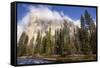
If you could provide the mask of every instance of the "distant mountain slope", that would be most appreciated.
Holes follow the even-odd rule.
[[[21,23],[18,23],[18,28],[17,26],[18,33],[17,34],[18,40],[16,41],[19,41],[21,34],[24,32],[28,35],[29,39],[28,44],[29,42],[34,35],[35,38],[35,40],[38,32],[39,31],[40,31],[42,35],[43,36],[44,36],[46,31],[48,31],[49,27],[51,27],[51,32],[53,36],[55,32],[55,30],[62,28],[63,28],[63,23],[66,22],[66,25],[67,23],[69,30],[70,28],[70,36],[73,37],[73,33],[75,29],[76,31],[76,27],[80,25],[76,23],[79,23],[79,19],[78,22],[73,20],[67,16],[64,15],[63,12],[60,13],[56,11],[52,11],[52,12],[47,8],[46,7],[44,8],[41,7],[41,8],[35,10],[31,10],[22,20]],[[43,9],[43,11],[40,11],[40,9]]]

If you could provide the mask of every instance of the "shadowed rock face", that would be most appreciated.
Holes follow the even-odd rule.
[[[74,22],[70,20],[66,18],[66,19],[62,16],[61,16],[62,18],[61,19],[53,18],[42,17],[42,19],[40,15],[42,14],[37,14],[31,13],[33,14],[30,14],[29,18],[30,18],[27,24],[27,25],[24,26],[25,28],[21,35],[20,40],[19,38],[18,44],[19,46],[17,51],[20,51],[16,53],[18,53],[18,57],[25,56],[27,57],[25,58],[21,58],[23,59],[18,58],[17,60],[19,65],[20,64],[34,64],[49,63],[53,63],[54,62],[48,61],[49,58],[50,60],[54,59],[57,59],[57,62],[73,61],[88,60],[94,60],[92,56],[91,55],[92,51],[88,49],[90,49],[91,48],[87,45],[89,45],[89,42],[87,42],[88,38],[88,32],[86,32],[79,28],[82,28],[77,26],[73,23]],[[55,55],[57,55],[57,57],[52,57]],[[95,32],[93,36],[94,38],[95,36]],[[90,54],[90,57],[87,55]],[[42,38],[42,42],[41,44],[41,40]],[[86,54],[87,56],[83,55]],[[42,60],[45,59],[47,59],[47,60]],[[86,47],[81,47],[84,46]],[[42,59],[40,59],[41,57]],[[80,41],[81,40],[83,41]],[[46,57],[48,58],[45,58]]]
[[[34,38],[34,44],[35,42],[38,31],[39,32],[40,30],[42,37],[45,36],[45,32],[49,30],[50,26],[51,28],[51,35],[54,35],[55,34],[55,30],[63,28],[63,24],[65,21],[70,31],[70,36],[73,37],[73,33],[76,28],[77,27],[73,24],[74,23],[66,19],[59,20],[55,19],[53,19],[49,20],[36,18],[32,17],[31,19],[30,17],[30,20],[26,27],[25,28],[24,32],[28,35],[29,38],[28,43],[29,44],[31,39],[32,39],[33,36]],[[35,17],[36,17],[36,16],[35,15]]]
[[[68,27],[70,30],[70,36],[73,37],[73,33],[76,28],[76,26],[74,22],[73,24],[73,20],[70,18],[66,16],[65,16],[63,12],[60,13],[56,11],[52,11],[46,7],[40,6],[39,8],[31,7],[30,11],[22,21],[24,22],[21,22],[25,24],[23,25],[22,23],[23,29],[23,30],[28,36],[29,38],[28,43],[29,45],[30,41],[34,35],[34,40],[36,40],[37,33],[40,31],[42,36],[45,36],[45,32],[49,30],[49,27],[51,27],[51,32],[53,36],[55,32],[55,30],[62,28],[63,28],[63,23],[66,22],[68,26]],[[19,28],[18,31],[20,31]],[[34,42],[35,44],[35,41]]]
[[[73,21],[63,17],[63,15],[61,19],[55,19],[57,18],[52,19],[54,18],[51,19],[47,18],[49,19],[45,18],[47,19],[43,18],[38,17],[40,16],[34,15],[33,13],[29,15],[29,20],[26,22],[28,22],[25,26],[23,25],[24,26],[24,30],[21,35],[19,39],[18,43],[18,45],[24,45],[25,48],[26,46],[26,50],[28,45],[32,48],[34,48],[38,45],[35,45],[38,43],[36,41],[38,34],[39,31],[42,38],[43,38],[49,30],[50,27],[51,29],[51,36],[54,36],[55,35],[55,31],[58,30],[60,30],[64,28],[64,24],[65,25],[68,27],[65,29],[69,31],[70,40],[73,40],[74,34],[76,31],[77,33],[77,28],[80,28],[76,26],[73,22]],[[23,43],[21,44],[19,44],[19,43]],[[34,38],[33,40],[31,39]],[[73,45],[75,44],[70,44]],[[31,49],[33,50],[35,49]],[[30,48],[29,49],[30,51]]]

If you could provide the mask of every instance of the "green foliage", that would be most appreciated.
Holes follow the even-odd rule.
[[[17,56],[20,56],[27,55],[27,49],[28,37],[25,33],[26,32],[23,32],[19,40],[19,42],[17,46]]]
[[[73,55],[77,54],[78,55],[82,54],[83,55],[87,55],[96,54],[96,42],[97,40],[96,35],[97,31],[96,33],[96,27],[93,21],[93,20],[87,10],[86,10],[84,14],[82,15],[80,19],[81,25],[80,29],[79,27],[76,27],[73,32],[73,36],[70,35],[70,27],[67,21],[65,19],[64,22],[61,28],[60,29],[56,29],[55,31],[55,35],[53,37],[51,34],[51,26],[50,26],[48,31],[46,33],[45,31],[45,36],[42,36],[41,31],[38,31],[36,39],[35,41],[34,38],[33,36],[31,40],[28,39],[28,34],[27,36],[25,32],[23,32],[19,40],[17,47],[17,54],[18,58],[20,56],[34,56],[41,55],[45,56],[44,55],[48,56],[57,55],[64,57],[66,57],[68,55]],[[35,42],[37,43],[33,44],[34,40]],[[29,45],[28,43],[29,40]]]
[[[81,18],[81,28],[79,32],[80,32],[79,35],[80,33],[80,38],[81,42],[80,40],[81,44],[81,48],[83,52],[83,53],[87,54],[91,54],[95,52],[96,54],[96,30],[95,25],[92,18],[88,12],[89,11],[85,10],[84,18],[82,15]],[[94,40],[93,38],[94,36]]]
[[[64,21],[63,27],[64,25],[62,32],[61,31],[63,39],[62,42],[63,40],[63,48],[62,46],[63,50],[63,55],[67,54],[71,54],[71,51],[70,44],[71,46],[70,42],[70,38],[69,29],[67,25],[68,25],[66,21]]]
[[[40,53],[40,49],[41,43],[41,37],[40,30],[37,35],[36,44],[35,49],[35,53],[38,54]]]
[[[33,41],[34,43],[34,37],[32,37],[32,39],[30,41],[29,45],[27,47],[27,55],[30,56],[34,56],[34,46]]]
[[[47,37],[45,38],[47,39],[46,44],[46,51],[47,55],[51,55],[52,51],[51,53],[52,49],[52,47],[51,42],[52,44],[51,39],[51,27],[50,27],[48,32],[46,34]]]
[[[80,21],[81,23],[81,27],[84,28],[85,26],[85,21],[83,16],[81,15]]]
[[[46,40],[47,42],[45,35],[42,40],[42,44],[41,51],[42,54],[46,53],[46,42],[47,44]]]

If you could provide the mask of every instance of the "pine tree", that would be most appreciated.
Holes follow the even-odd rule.
[[[46,37],[44,36],[42,40],[42,44],[41,42],[42,46],[41,49],[41,53],[44,54],[46,53],[46,45],[47,41],[46,43]]]
[[[81,54],[81,49],[79,37],[80,37],[79,34],[80,34],[79,31],[80,28],[77,27],[76,32],[74,29],[74,45],[76,49],[76,54]]]
[[[94,23],[92,19],[92,18],[87,10],[85,10],[85,14],[84,15],[86,24],[89,25],[92,23]]]
[[[96,32],[97,34],[96,30],[96,28],[94,32],[92,32],[90,39],[90,43],[93,54],[96,54],[97,52],[97,38],[96,34],[97,36]]]
[[[29,44],[27,48],[29,49],[27,51],[28,55],[34,56],[34,46],[33,48],[34,44],[33,46],[34,39],[34,35],[32,38],[33,39],[31,39]]]
[[[85,11],[84,18],[82,15],[80,20],[81,22],[80,36],[81,47],[81,51],[82,50],[84,54],[91,54],[92,52],[91,47],[92,49],[90,41],[91,35],[91,34],[93,30],[91,26],[93,26],[93,21],[90,15],[86,9]],[[83,24],[84,22],[84,26]]]
[[[88,26],[89,38],[89,42],[91,43],[89,43],[93,54],[97,53],[96,52],[96,27],[93,20],[91,16],[88,12],[89,11],[85,10],[85,17],[86,23]]]
[[[27,50],[28,38],[28,34],[27,36],[25,32],[23,32],[19,40],[17,48],[17,55],[19,56],[23,56],[27,55]]]
[[[61,37],[61,32],[60,31],[62,30],[56,30],[55,33],[55,54],[60,55],[61,55],[62,51],[61,53],[62,50],[61,45],[62,40]]]
[[[48,30],[46,34],[47,38],[45,39],[47,39],[46,50],[47,48],[46,52],[47,50],[47,55],[51,55],[52,54],[51,49],[52,51],[51,39],[51,28],[50,26],[49,31]]]
[[[36,42],[35,49],[34,53],[36,54],[40,54],[41,41],[41,35],[39,30],[37,35]]]
[[[81,24],[81,28],[85,28],[85,21],[83,16],[81,14],[81,19],[80,20]]]
[[[63,53],[64,55],[69,54],[71,53],[70,40],[69,29],[67,25],[68,25],[66,21],[64,21],[63,27],[64,25],[62,33],[63,35]]]

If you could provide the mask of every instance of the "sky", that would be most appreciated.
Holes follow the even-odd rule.
[[[35,4],[29,4],[21,3],[17,3],[17,32],[18,30],[17,35],[18,39],[17,39],[18,41],[22,33],[25,29],[27,27],[27,23],[28,25],[30,20],[29,17],[30,19],[30,15],[33,16],[38,16],[39,19],[46,20],[44,19],[49,20],[56,19],[57,20],[61,20],[66,19],[73,22],[75,25],[80,27],[80,16],[85,13],[84,12],[86,9],[90,14],[94,21],[95,23],[96,21],[96,8],[88,7],[83,7],[69,6],[64,6],[50,5]],[[32,20],[34,19],[33,17]]]
[[[40,5],[36,4],[30,4],[18,3],[17,6],[17,20],[19,24],[19,20],[20,22],[23,18],[24,16],[25,18],[26,14],[30,11],[29,7],[30,9],[30,6],[36,7],[32,9],[38,8],[42,6],[42,7],[46,7],[51,11],[57,11],[58,13],[62,13],[62,11],[64,15],[72,19],[73,20],[79,20],[81,15],[85,13],[84,12],[86,9],[90,14],[95,22],[96,18],[96,8],[90,7],[84,7],[70,6],[64,6],[50,5],[44,5],[40,4],[42,5],[38,4]]]

